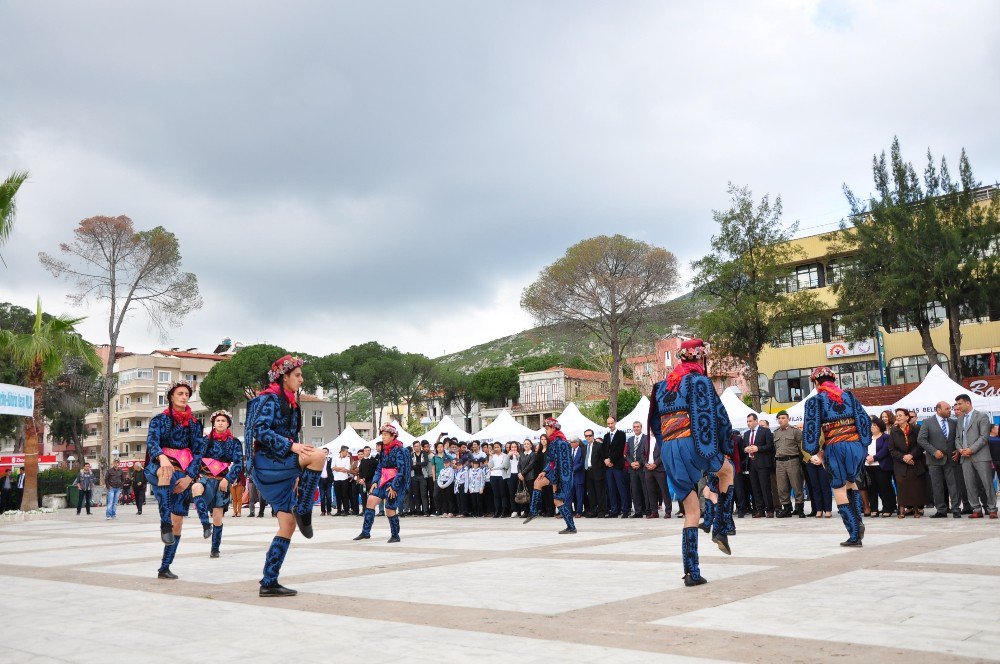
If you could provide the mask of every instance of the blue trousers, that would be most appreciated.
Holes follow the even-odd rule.
[[[573,512],[577,514],[582,514],[584,511],[585,483],[583,482],[573,484]]]
[[[806,470],[809,482],[811,493],[810,498],[814,511],[832,512],[832,492],[830,480],[830,475],[824,467],[815,465],[811,463],[806,463]]]
[[[624,471],[613,468],[608,468],[606,472],[606,482],[611,514],[616,515],[623,512],[628,512],[630,508],[626,486],[626,477]]]

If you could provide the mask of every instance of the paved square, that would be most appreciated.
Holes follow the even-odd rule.
[[[845,536],[836,520],[738,520],[732,557],[722,556],[706,535],[700,536],[701,568],[709,584],[688,590],[681,582],[680,521],[579,519],[577,536],[558,535],[559,519],[539,519],[526,526],[514,519],[402,519],[402,543],[389,545],[387,522],[378,518],[371,541],[353,542],[362,522],[357,517],[315,518],[315,538],[294,537],[280,578],[300,595],[279,600],[258,598],[256,589],[266,549],[277,528],[274,518],[227,518],[221,558],[212,559],[196,518],[189,518],[173,567],[179,581],[155,579],[161,553],[155,510],[140,517],[126,507],[117,521],[75,515],[74,509],[28,522],[0,522],[0,576],[6,604],[5,634],[37,634],[39,622],[58,626],[59,638],[12,638],[4,652],[17,662],[111,662],[124,641],[141,645],[143,661],[179,662],[170,648],[179,646],[202,657],[246,662],[301,661],[371,661],[376,645],[378,658],[417,662],[489,660],[527,662],[875,661],[904,664],[1000,660],[1000,521],[870,519],[864,549],[842,549],[838,544]],[[181,640],[162,628],[178,615],[210,616],[219,633],[196,630]],[[344,647],[333,650],[329,634],[350,635]],[[323,636],[302,638],[303,629]]]

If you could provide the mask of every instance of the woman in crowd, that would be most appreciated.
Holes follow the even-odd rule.
[[[872,420],[872,436],[874,440],[874,453],[870,454],[867,459],[873,477],[872,494],[877,494],[881,503],[881,510],[877,512],[877,516],[890,517],[896,510],[896,496],[892,485],[893,473],[893,460],[891,454],[891,440],[887,427],[882,419]]]
[[[442,494],[446,491],[438,485],[438,480],[441,476],[445,466],[445,447],[444,443],[439,441],[435,443],[435,451],[432,458],[433,470],[432,482],[433,492],[433,505],[434,513],[439,517],[444,515],[445,500]]]
[[[304,380],[302,371],[303,359],[286,355],[274,362],[268,374],[268,385],[247,407],[246,443],[250,474],[259,493],[270,504],[278,519],[278,530],[267,552],[259,593],[261,597],[295,596],[297,591],[283,587],[278,582],[280,571],[296,527],[308,540],[313,534],[311,518],[315,495],[327,453],[325,449],[299,443],[303,419],[297,396]]]
[[[236,481],[243,468],[243,453],[242,444],[231,432],[232,418],[228,411],[220,410],[212,413],[210,419],[212,430],[207,438],[206,451],[202,461],[199,481],[192,488],[192,494],[206,537],[211,536],[210,558],[218,558],[220,554],[223,515],[230,503],[229,486]],[[208,515],[211,509],[212,522],[210,527]]]
[[[187,513],[191,499],[191,487],[198,474],[205,449],[205,442],[200,424],[194,417],[188,402],[193,392],[192,384],[182,380],[172,385],[167,393],[168,408],[150,420],[147,438],[148,461],[144,471],[148,482],[153,485],[159,508],[161,539],[165,545],[157,578],[163,579],[177,579],[170,569],[180,540],[184,517]]]
[[[357,541],[370,538],[370,533],[375,517],[375,510],[384,500],[385,506],[385,513],[389,521],[391,536],[387,543],[400,543],[400,528],[398,512],[402,498],[408,494],[411,475],[412,454],[404,448],[398,437],[398,430],[389,423],[381,427],[380,432],[382,439],[382,450],[372,483],[372,488],[368,497],[365,510],[362,532],[353,539]]]
[[[506,452],[510,462],[510,467],[508,475],[505,481],[507,492],[507,499],[512,512],[516,512],[519,517],[523,514],[522,506],[514,502],[518,487],[520,468],[520,453],[518,444],[514,441],[509,441],[506,446]]]
[[[919,518],[923,516],[923,509],[926,502],[926,490],[924,476],[927,472],[923,449],[917,442],[918,428],[910,424],[908,410],[900,408],[896,410],[896,422],[890,431],[891,443],[890,453],[893,460],[893,466],[896,485],[899,514],[898,518],[902,519],[909,515]]]
[[[548,454],[549,438],[545,433],[541,434],[533,466],[533,474],[535,481],[549,463]],[[555,514],[555,510],[551,484],[545,484],[541,490],[541,506],[540,511],[542,516],[547,517],[553,517]]]
[[[510,457],[504,452],[501,442],[495,442],[492,447],[492,453],[489,458],[489,479],[493,500],[494,518],[508,518],[512,512],[509,495],[506,484],[507,479],[510,475],[511,465]]]

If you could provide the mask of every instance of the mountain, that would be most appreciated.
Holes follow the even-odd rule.
[[[521,359],[552,354],[568,358],[581,357],[587,360],[605,352],[602,345],[591,335],[583,334],[569,325],[562,324],[537,327],[437,358],[437,361],[468,373],[495,366],[508,366]],[[690,330],[694,319],[705,307],[689,293],[649,309],[647,328],[640,333],[640,339],[633,345],[635,354],[652,353],[652,342],[668,334],[676,327],[681,330]]]

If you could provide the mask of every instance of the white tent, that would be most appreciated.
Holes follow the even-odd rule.
[[[404,429],[398,421],[393,420],[389,423],[396,428],[399,441],[408,446],[413,444],[412,443],[417,439]],[[372,444],[382,441],[381,435],[378,435],[369,442]]]
[[[521,442],[526,439],[538,440],[538,434],[534,431],[516,421],[505,408],[491,424],[471,437],[484,443],[516,441]]]
[[[730,386],[724,390],[720,396],[720,399],[727,412],[733,429],[743,430],[747,429],[747,417],[752,414],[773,421],[773,418],[760,414],[749,406],[745,404],[739,394],[738,389],[734,386]],[[800,423],[802,418],[800,414]]]
[[[935,405],[942,400],[952,404],[957,396],[961,394],[968,394],[972,399],[973,407],[989,413],[991,404],[987,398],[972,392],[949,377],[946,372],[936,365],[930,369],[924,379],[917,388],[891,406],[891,409],[904,408],[915,411],[919,420],[929,417],[934,414]]]
[[[633,423],[636,421],[642,422],[643,433],[648,433],[647,428],[647,424],[649,413],[650,402],[648,397],[643,395],[634,409],[627,415],[621,419],[620,423],[626,432],[631,431]]]
[[[467,442],[472,440],[472,435],[465,431],[464,428],[455,423],[451,417],[446,415],[440,420],[436,426],[420,436],[421,440],[427,440],[434,445],[439,435],[443,433],[447,433],[449,438],[453,437],[462,442]]]
[[[356,432],[350,424],[346,429],[333,440],[322,447],[331,450],[332,454],[336,455],[339,451],[342,445],[346,445],[352,454],[360,450],[370,444]]]
[[[575,404],[571,402],[556,419],[559,421],[563,434],[569,439],[578,438],[582,441],[584,438],[584,431],[588,429],[593,429],[596,436],[603,436],[607,429],[590,420],[585,416],[581,412]]]
[[[806,401],[817,394],[817,390],[813,389],[806,397],[786,410],[789,416],[790,423],[794,426],[803,427],[805,405]]]

